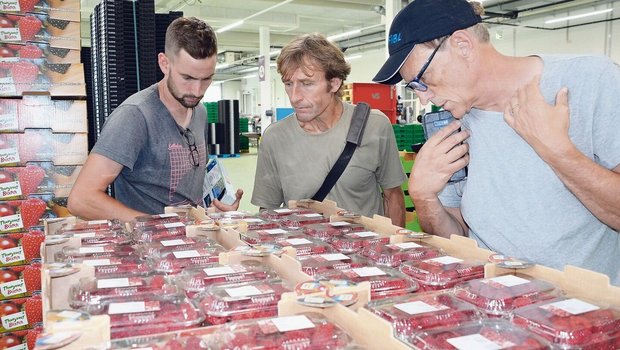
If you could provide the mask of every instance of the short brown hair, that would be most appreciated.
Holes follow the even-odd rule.
[[[346,61],[343,53],[336,45],[321,34],[317,33],[310,33],[298,37],[286,45],[281,51],[277,60],[277,71],[285,78],[291,75],[297,68],[308,69],[312,65],[316,65],[325,72],[325,77],[328,81],[334,78],[339,78],[344,82],[352,69]],[[337,97],[342,97],[344,84],[341,84],[337,93]]]
[[[195,17],[181,17],[174,20],[167,28],[165,40],[165,53],[169,58],[177,55],[181,49],[185,50],[189,55],[195,59],[203,59],[217,54],[217,40],[216,35],[212,27],[205,22]]]

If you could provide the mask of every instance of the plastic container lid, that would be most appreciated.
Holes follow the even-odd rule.
[[[463,283],[456,286],[454,292],[457,297],[478,307],[486,313],[493,316],[506,316],[514,309],[554,298],[559,296],[561,292],[552,284],[545,281],[511,275],[504,275],[497,277],[471,280]]]
[[[133,246],[126,245],[105,244],[97,246],[65,247],[59,252],[55,255],[56,261],[70,262],[74,263],[87,259],[94,259],[110,257],[121,257],[136,256],[137,254]]]
[[[418,289],[418,284],[412,279],[395,269],[384,267],[365,267],[328,272],[314,277],[324,279],[339,279],[348,280],[352,282],[357,283],[368,281],[371,287],[371,299],[377,299],[402,295],[414,292]]]
[[[513,312],[513,322],[534,332],[547,339],[562,349],[604,349],[609,343],[613,343],[614,334],[620,330],[620,309],[596,303],[583,299],[564,297],[559,297],[538,304],[527,306],[517,309]]]
[[[258,230],[275,229],[280,227],[280,224],[276,221],[266,220],[258,216],[253,216],[249,217],[245,217],[237,220],[244,223],[247,225],[247,230]]]
[[[133,230],[131,234],[134,240],[139,243],[144,242],[151,242],[157,240],[161,240],[177,238],[180,236],[186,236],[186,225],[182,222],[177,221],[173,222],[153,225],[146,227],[138,227]]]
[[[141,277],[137,276],[133,277],[107,278],[81,278],[78,283],[71,286],[69,292],[69,305],[73,308],[80,309],[89,312],[93,305],[104,303],[137,300],[142,300],[148,295],[156,294],[160,297],[168,296],[173,297],[179,294],[179,289],[163,275],[154,275],[149,277]]]
[[[167,213],[163,214],[148,215],[138,216],[134,218],[133,225],[134,229],[139,228],[144,228],[152,226],[164,224],[168,223],[181,222],[182,220],[181,216],[177,213]]]
[[[403,242],[405,243],[400,243],[384,245],[367,245],[361,252],[362,255],[370,259],[376,264],[394,267],[398,267],[403,261],[418,261],[437,257],[445,255],[442,250],[419,242]]]
[[[329,222],[329,217],[323,215],[318,213],[310,213],[306,214],[297,214],[289,215],[284,217],[280,220],[280,224],[282,227],[295,228],[300,228],[307,225]]]
[[[72,234],[80,232],[89,231],[123,231],[123,226],[120,221],[121,220],[102,220],[82,221],[74,223],[68,224],[64,224],[57,230],[57,234]]]
[[[93,259],[85,259],[81,262],[95,267],[95,277],[100,278],[130,277],[137,276],[146,276],[152,274],[153,272],[152,268],[148,265],[146,261],[141,259],[136,256],[129,256],[131,257],[114,258],[116,257]]]
[[[212,336],[207,339],[208,349],[245,349],[249,350],[268,349],[327,349],[332,350],[345,349],[353,343],[352,338],[336,325],[317,313],[305,313],[296,315],[251,321],[237,322],[224,326]]]
[[[240,239],[245,242],[249,244],[271,243],[275,243],[281,240],[291,238],[297,238],[304,237],[300,230],[291,230],[279,228],[274,229],[256,230],[249,230],[246,232],[240,232]]]
[[[330,245],[319,240],[308,236],[304,237],[300,236],[296,238],[289,238],[276,242],[276,246],[283,247],[292,247],[296,249],[296,256],[302,256],[313,255],[331,253],[335,251]]]
[[[140,256],[145,258],[154,255],[161,255],[169,252],[212,247],[219,246],[216,241],[203,237],[188,237],[180,236],[182,237],[167,239],[157,240],[147,243],[141,243],[135,248],[139,252]]]
[[[371,246],[384,245],[389,244],[389,236],[385,236],[375,232],[369,231],[360,231],[358,232],[351,232],[340,236],[334,237],[331,241],[332,246],[338,251],[346,254],[360,252],[364,247]]]
[[[269,220],[278,220],[286,216],[294,214],[312,214],[317,212],[310,209],[304,208],[279,208],[275,209],[265,209],[260,211],[259,216]]]
[[[245,264],[244,263],[231,265],[218,265],[211,267],[195,269],[185,269],[181,274],[177,276],[177,282],[187,295],[191,297],[195,296],[195,294],[205,290],[208,287],[217,283],[233,283],[257,281],[278,278],[277,273],[265,265],[255,264]]]
[[[219,254],[226,250],[222,247],[218,245],[210,247],[167,252],[160,254],[155,254],[147,257],[147,261],[154,271],[169,274],[175,274],[181,272],[184,268],[201,267],[208,267],[219,262]]]
[[[392,323],[397,336],[402,337],[408,337],[425,330],[446,327],[454,327],[467,322],[483,318],[484,314],[471,304],[462,301],[456,298],[450,293],[442,291],[442,292],[423,293],[373,301],[366,305],[367,309]]]
[[[229,220],[231,219],[236,220],[248,217],[253,217],[255,216],[251,213],[246,211],[228,211],[224,212],[217,212],[208,214],[210,218],[218,222],[221,220]]]
[[[415,348],[433,350],[449,350],[453,349],[466,350],[492,349],[515,350],[520,349],[537,350],[550,349],[549,343],[539,336],[519,328],[507,321],[502,319],[485,320],[469,322],[455,328],[440,328],[419,333],[408,339],[408,343]]]
[[[251,282],[233,283],[222,283],[213,285],[195,297],[197,303],[206,316],[206,322],[209,324],[222,324],[227,322],[253,318],[272,317],[277,315],[277,305],[282,294],[291,291],[281,280],[275,279]]]
[[[370,264],[369,260],[356,254],[346,255],[339,253],[325,253],[327,254],[322,254],[298,257],[301,263],[303,272],[311,276],[323,274],[335,270],[342,270],[354,268],[358,268],[371,265]]]
[[[428,259],[420,261],[411,261],[403,262],[400,266],[400,270],[415,280],[420,284],[420,288],[425,291],[430,290],[439,290],[453,287],[458,283],[473,279],[484,277],[484,262],[469,260],[465,260],[450,256],[440,256],[440,257]]]
[[[354,232],[367,231],[364,225],[358,224],[354,224],[344,221],[333,222],[316,224],[307,225],[302,228],[304,232],[308,235],[319,239],[326,242],[330,242],[336,236],[340,236],[347,233]]]

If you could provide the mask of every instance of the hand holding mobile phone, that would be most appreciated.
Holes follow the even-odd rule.
[[[426,113],[422,118],[422,123],[425,136],[426,140],[427,140],[437,132],[441,129],[449,124],[453,121],[456,120],[449,111],[445,110],[439,111]],[[463,180],[467,175],[467,167],[464,167],[453,174],[449,181],[450,182],[457,182]]]

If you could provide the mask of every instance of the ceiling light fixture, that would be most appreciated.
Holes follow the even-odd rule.
[[[222,33],[229,30],[237,27],[243,24],[244,22],[244,20],[240,20],[235,22],[220,28],[216,30],[216,33]]]
[[[607,13],[608,13],[614,10],[612,9],[607,9],[603,10],[595,11],[592,12],[576,15],[569,16],[545,21],[545,24],[549,24],[576,19]]]
[[[353,30],[345,32],[338,34],[332,35],[327,37],[328,40],[333,41],[347,37],[352,35],[359,34],[361,31],[361,29],[356,29],[354,30]]]
[[[239,26],[244,23],[244,21],[248,20],[255,17],[272,10],[276,8],[291,2],[294,0],[286,0],[279,3],[262,10],[255,13],[229,25],[223,27],[217,30],[216,29],[216,33],[221,33],[231,29]]]

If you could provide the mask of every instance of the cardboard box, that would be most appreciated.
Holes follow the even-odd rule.
[[[2,234],[0,237],[0,267],[4,267],[30,264],[36,259],[42,258],[40,252],[45,236],[42,230],[33,229],[27,232],[19,233]],[[4,278],[4,282],[7,282],[7,278]]]
[[[82,166],[73,165],[57,166],[50,162],[32,162],[23,167],[0,167],[0,200],[24,199],[34,194],[52,193],[56,199],[68,197]]]
[[[0,57],[7,58],[13,58],[18,57],[26,59],[42,59],[47,63],[81,63],[81,57],[80,50],[76,49],[60,48],[51,46],[49,43],[29,42],[24,43],[18,42],[0,42]]]
[[[0,132],[23,132],[27,129],[50,129],[56,133],[68,132],[69,133],[88,133],[87,114],[87,108],[86,101],[82,100],[52,100],[50,96],[46,95],[27,95],[20,99],[4,99],[0,100]]]
[[[4,267],[0,268],[0,301],[5,300],[30,297],[36,292],[41,292],[41,263],[34,263],[30,265],[14,266]]]
[[[35,324],[42,321],[42,302],[41,295],[38,294],[32,297],[7,300],[0,300],[0,310],[2,310],[2,322],[0,325],[0,333],[9,331],[13,332],[33,328]]]
[[[50,95],[51,96],[59,96],[82,97],[86,95],[83,65],[79,63],[49,63],[42,59],[4,58],[0,60],[0,96],[7,97],[19,97],[26,93]]]
[[[28,13],[26,14],[0,14],[11,25],[0,29],[0,41],[9,42],[37,42],[48,43],[53,47],[73,49],[79,50],[81,45],[80,36],[80,22],[53,18],[48,14],[36,14]]]
[[[3,0],[0,4],[0,12],[4,13],[17,14],[33,13],[42,14],[47,14],[52,18],[80,22],[80,10],[81,2],[78,0],[47,0],[37,1],[33,0],[29,1],[9,0]]]
[[[51,162],[55,165],[81,165],[86,161],[88,154],[88,138],[86,133],[54,133],[48,129],[28,129],[23,133],[0,134],[0,166],[26,166],[28,162]]]
[[[52,200],[51,195],[42,195],[22,200],[0,201],[0,233],[23,232],[34,226],[39,225],[41,219],[48,217],[55,217],[48,204]]]

